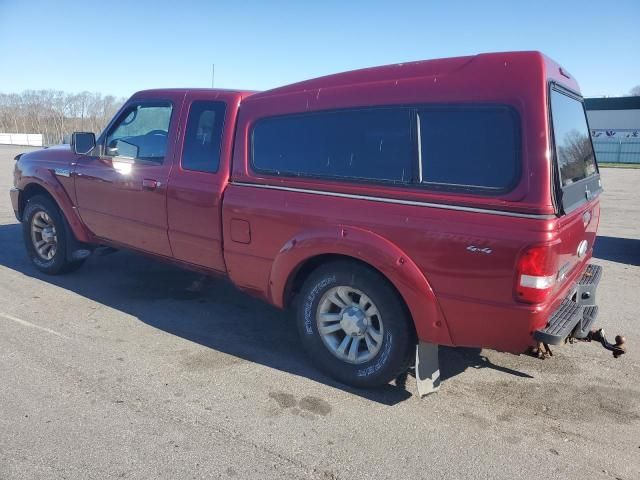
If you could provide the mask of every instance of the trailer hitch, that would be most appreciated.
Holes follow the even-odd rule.
[[[615,343],[611,343],[607,340],[604,329],[599,329],[597,330],[592,330],[583,338],[576,338],[572,337],[570,340],[571,344],[575,340],[589,342],[598,342],[606,349],[612,352],[615,359],[626,353],[625,340],[624,336],[618,335],[615,338]]]
[[[538,342],[535,347],[531,347],[527,353],[532,356],[541,359],[545,359],[554,355],[550,348],[548,344],[543,342]]]
[[[626,353],[625,338],[619,334],[614,338],[615,343],[611,343],[607,339],[603,328],[597,330],[592,330],[585,336],[578,337],[576,336],[571,336],[566,338],[564,342],[572,344],[579,341],[584,342],[598,342],[607,350],[611,351],[614,357],[617,358]],[[532,356],[543,359],[553,356],[553,354],[548,344],[542,342],[538,342],[535,347],[530,348],[527,353]]]

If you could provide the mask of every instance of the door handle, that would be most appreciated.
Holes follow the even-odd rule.
[[[161,183],[153,179],[143,179],[142,181],[142,185],[143,189],[148,190],[154,190],[160,187]]]

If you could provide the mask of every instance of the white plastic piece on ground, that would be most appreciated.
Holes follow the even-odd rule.
[[[416,378],[418,393],[421,398],[427,395],[437,392],[440,387],[440,375],[438,353],[438,345],[424,342],[419,342],[416,347],[416,359],[415,364],[416,374]]]

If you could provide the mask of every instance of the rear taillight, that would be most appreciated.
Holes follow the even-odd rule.
[[[556,281],[557,273],[557,257],[552,246],[533,246],[524,250],[518,260],[517,267],[517,273],[515,290],[517,299],[523,302],[530,303],[542,303],[548,298],[552,291]]]

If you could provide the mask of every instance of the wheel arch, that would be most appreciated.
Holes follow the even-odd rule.
[[[419,340],[434,343],[452,345],[449,330],[435,295],[427,279],[410,257],[393,243],[373,232],[356,227],[341,227],[317,230],[301,234],[288,241],[278,253],[273,263],[269,283],[269,295],[273,304],[285,308],[290,306],[297,290],[312,271],[328,262],[340,259],[355,261],[373,270],[384,278],[397,293],[412,320]]]
[[[379,270],[370,264],[358,258],[344,254],[326,253],[310,257],[303,261],[291,272],[287,281],[283,295],[284,308],[291,308],[296,297],[305,281],[315,270],[321,266],[329,263],[341,261],[355,263],[372,271],[381,276],[390,287],[397,295],[403,309],[408,316],[408,318],[412,318],[411,312],[404,298],[393,283]],[[412,319],[413,333],[417,335],[415,324]]]
[[[48,198],[57,206],[73,235],[79,241],[89,243],[91,239],[89,234],[67,194],[60,185],[58,189],[54,188],[49,188],[49,185],[36,181],[32,181],[21,187],[18,199],[19,216],[22,219],[25,208],[29,199],[37,195],[42,195]]]
[[[23,214],[23,213],[29,199],[37,195],[41,195],[47,197],[57,205],[58,203],[48,190],[41,185],[37,183],[29,183],[20,193],[18,202],[19,208],[19,214],[21,219]]]

